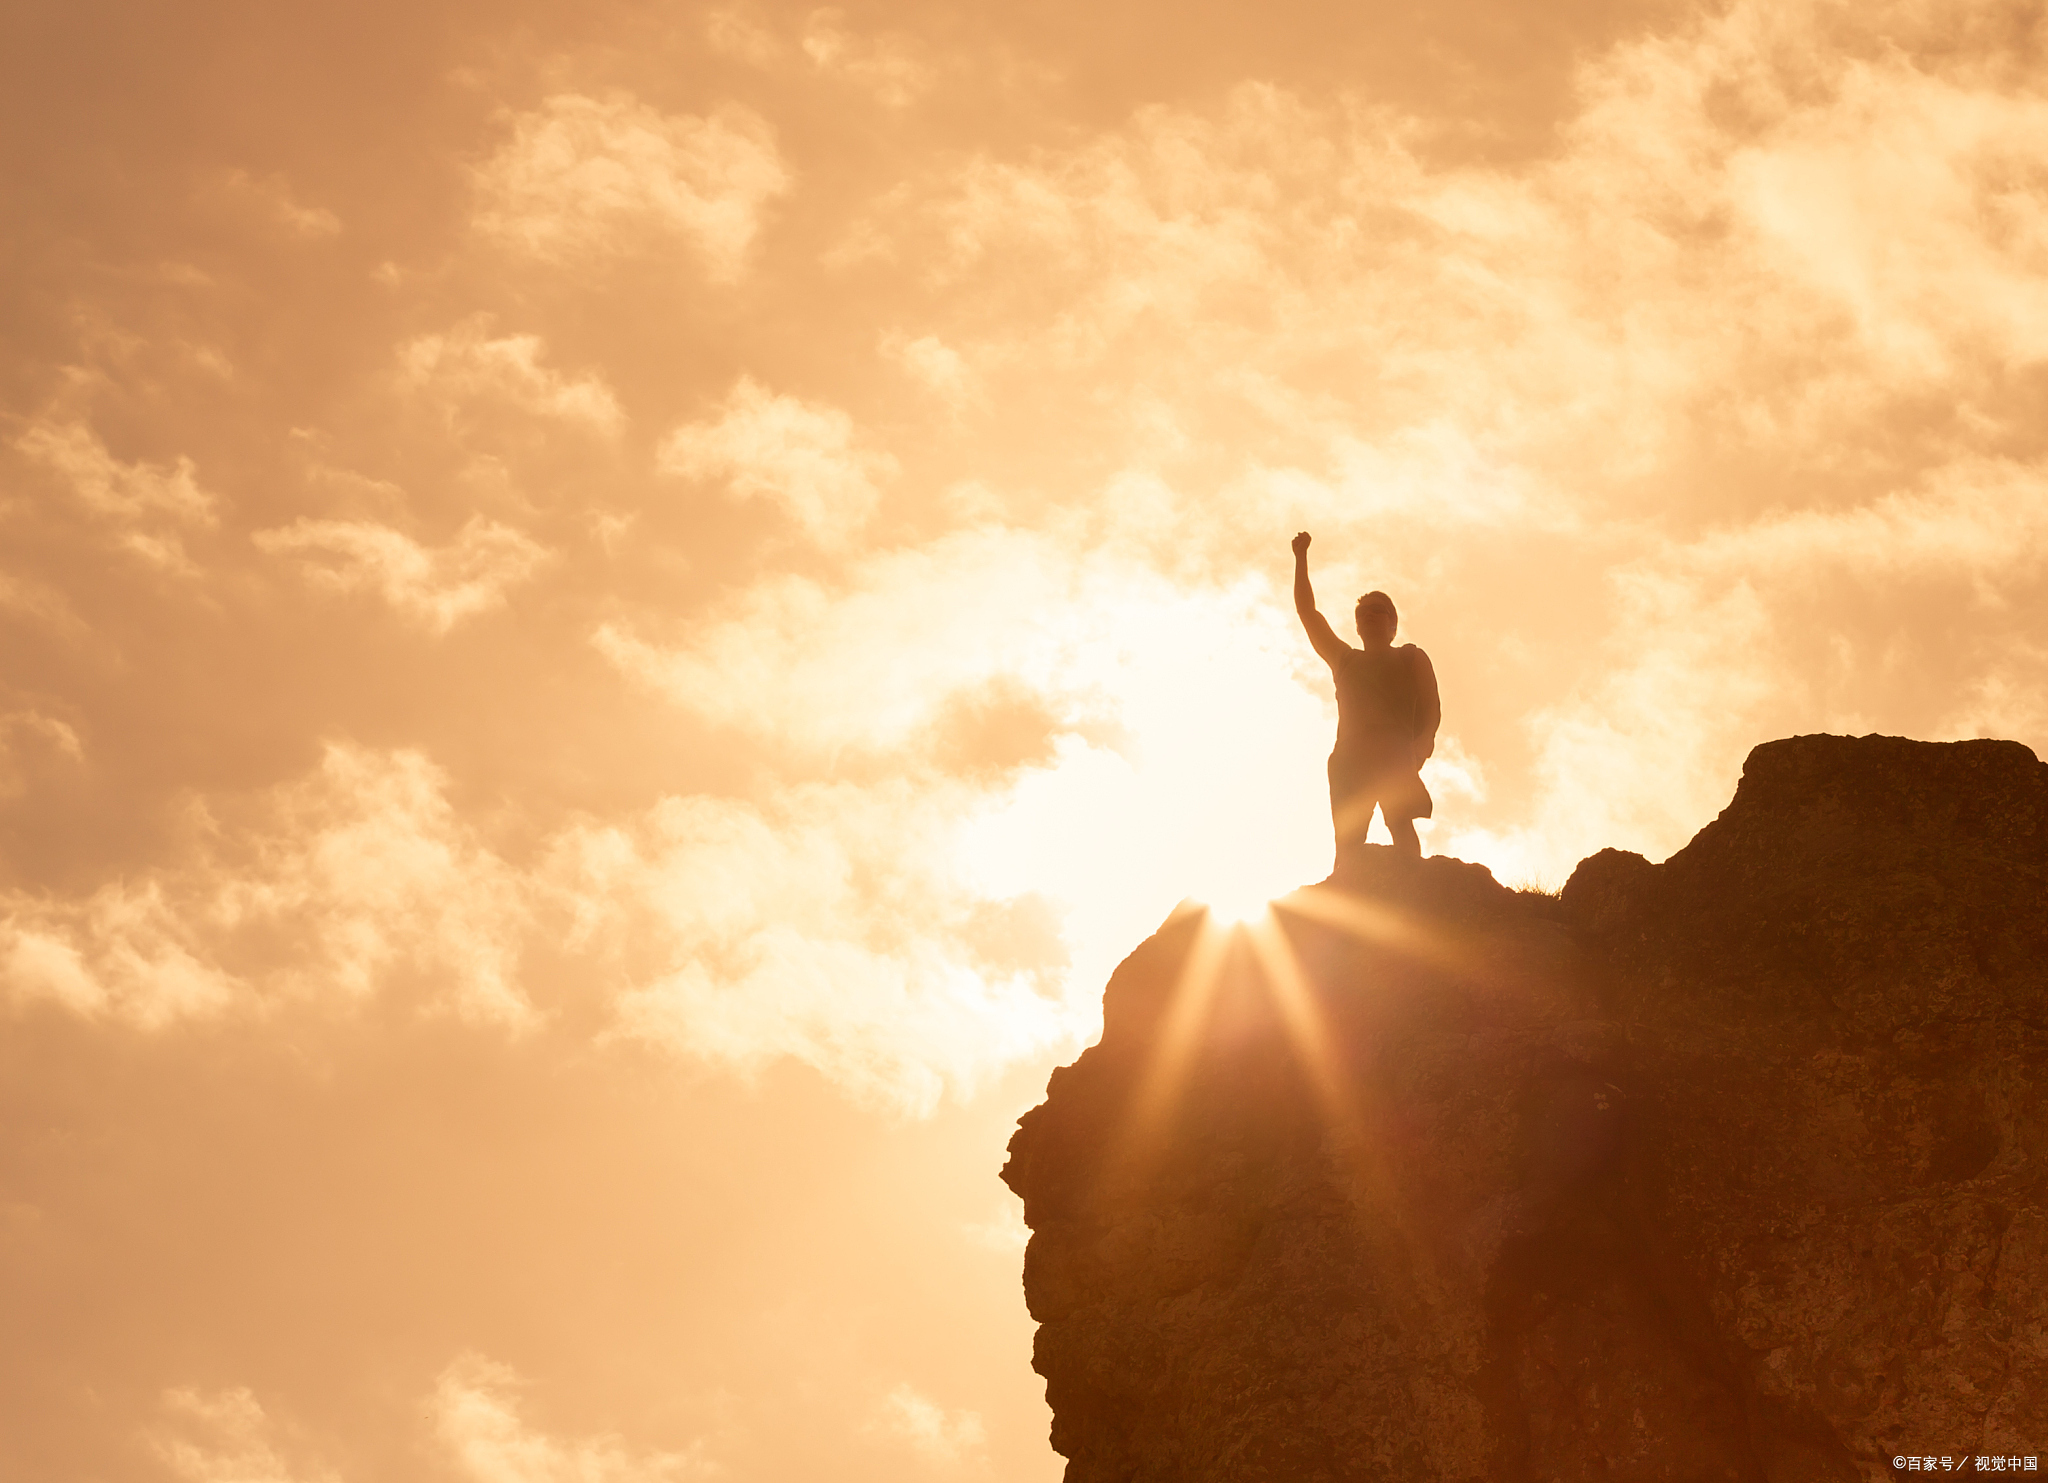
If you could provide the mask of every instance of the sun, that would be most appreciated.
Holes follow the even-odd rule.
[[[1334,719],[1323,696],[1297,681],[1294,661],[1306,650],[1295,615],[1255,592],[1162,594],[1145,587],[1113,599],[1087,631],[1072,635],[1073,662],[1062,661],[1060,684],[1101,696],[1116,725],[1101,736],[1064,733],[1044,760],[1020,772],[961,825],[955,848],[963,880],[990,900],[1036,895],[1057,911],[1075,975],[1105,973],[1179,902],[1201,903],[1219,927],[1265,922],[1271,902],[1329,874],[1332,842],[1325,764]],[[1100,643],[1103,632],[1118,635],[1115,646]]]
[[[1312,794],[1306,806],[1287,807],[1249,787],[1232,793],[1218,793],[1209,800],[1197,828],[1181,834],[1157,861],[1162,877],[1177,874],[1188,897],[1207,906],[1218,924],[1252,924],[1265,919],[1273,902],[1319,877],[1328,855],[1328,824]]]
[[[1233,926],[1246,925],[1262,919],[1269,912],[1273,899],[1284,892],[1272,890],[1258,882],[1245,881],[1214,886],[1193,898],[1207,908],[1211,915],[1220,925]]]

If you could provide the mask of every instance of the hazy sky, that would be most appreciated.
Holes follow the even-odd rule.
[[[1018,1280],[1023,1227],[995,1174],[1012,1119],[1092,1034],[1107,970],[1181,898],[1269,894],[1325,872],[1331,695],[1288,604],[1289,536],[1306,527],[1326,613],[1383,586],[1439,672],[1446,711],[1426,847],[1550,885],[1604,844],[1666,856],[1722,807],[1754,742],[1814,730],[2048,741],[2048,34],[2038,5],[1605,3],[706,6],[379,1],[343,6],[7,0],[0,35],[0,1448],[0,1475],[40,1483],[608,1483],[1057,1478]]]

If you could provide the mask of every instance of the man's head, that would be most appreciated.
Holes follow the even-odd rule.
[[[1356,626],[1362,642],[1369,648],[1387,646],[1391,644],[1398,627],[1398,616],[1391,598],[1383,592],[1375,590],[1358,599],[1355,615]]]

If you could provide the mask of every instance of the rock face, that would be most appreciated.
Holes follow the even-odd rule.
[[[1122,964],[1106,989],[1102,1041],[1053,1075],[1045,1102],[1022,1118],[1003,1177],[1026,1201],[1025,1287],[1068,1483],[1362,1480],[1847,1480],[1897,1476],[1894,1456],[2048,1456],[2048,767],[2019,744],[1816,736],[1757,747],[1730,808],[1662,866],[1611,849],[1582,862],[1559,899],[1505,890],[1481,867],[1438,858],[1404,870],[1379,850],[1282,903],[1273,926],[1228,932],[1192,909],[1178,914]]]

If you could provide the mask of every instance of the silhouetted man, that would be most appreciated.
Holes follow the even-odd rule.
[[[1355,619],[1362,646],[1356,650],[1337,637],[1316,607],[1306,562],[1311,535],[1305,531],[1293,537],[1295,606],[1312,645],[1332,670],[1339,712],[1337,738],[1327,766],[1338,860],[1364,841],[1377,803],[1398,854],[1419,860],[1420,846],[1413,820],[1432,816],[1433,804],[1418,770],[1432,753],[1441,713],[1437,682],[1428,656],[1414,644],[1392,647],[1399,620],[1393,602],[1384,592],[1373,591],[1358,599]]]

